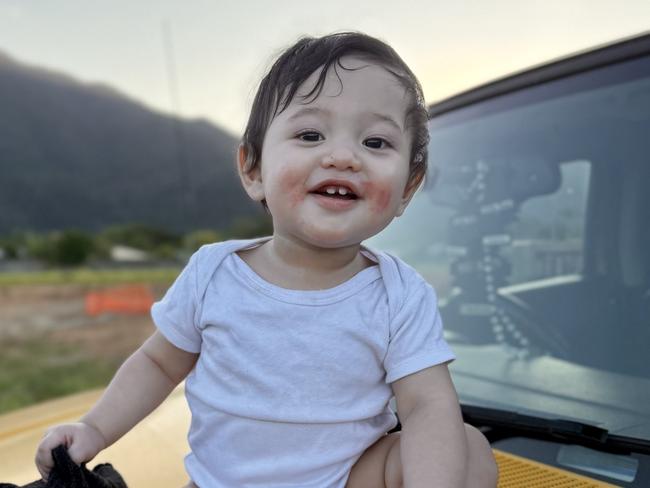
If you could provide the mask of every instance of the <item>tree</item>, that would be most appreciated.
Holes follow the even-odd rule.
[[[75,230],[67,230],[62,232],[54,234],[51,241],[52,245],[52,252],[50,258],[50,263],[65,266],[77,266],[85,263],[90,255],[93,251],[94,247],[93,239],[87,234],[81,231]]]

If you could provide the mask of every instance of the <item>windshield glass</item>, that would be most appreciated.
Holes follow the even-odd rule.
[[[622,435],[650,439],[650,251],[650,58],[646,57],[583,73],[480,102],[433,118],[430,122],[429,177],[405,213],[366,245],[394,253],[412,265],[436,288],[447,337],[458,358],[450,367],[462,402],[596,424]]]

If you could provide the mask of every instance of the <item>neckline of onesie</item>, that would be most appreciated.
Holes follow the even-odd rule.
[[[234,268],[235,274],[244,278],[246,282],[258,291],[277,300],[289,303],[307,305],[323,305],[338,302],[347,298],[381,277],[380,269],[378,264],[363,269],[347,280],[333,287],[319,290],[304,290],[283,288],[264,279],[258,274],[238,255],[237,251],[250,248],[259,245],[269,238],[262,238],[240,248],[232,251],[229,257]],[[362,246],[360,251],[372,261],[378,263],[378,258],[368,249]]]

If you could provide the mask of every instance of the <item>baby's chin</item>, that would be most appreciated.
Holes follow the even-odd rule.
[[[314,247],[330,250],[358,247],[366,240],[375,235],[378,232],[353,232],[320,231],[318,232],[310,232],[302,235],[302,239],[308,244]]]
[[[353,214],[346,216],[337,215],[330,217],[310,214],[302,215],[298,219],[280,222],[274,220],[275,234],[281,235],[285,234],[291,240],[298,240],[311,247],[329,250],[358,247],[366,240],[381,232],[393,219],[386,215],[379,218],[373,218],[374,216],[365,214],[361,215]]]

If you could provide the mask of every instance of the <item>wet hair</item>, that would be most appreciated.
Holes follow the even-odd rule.
[[[340,32],[318,38],[310,37],[302,37],[293,45],[281,53],[261,82],[253,102],[248,122],[241,141],[247,159],[243,170],[249,172],[260,164],[263,143],[266,132],[272,120],[286,109],[295,96],[298,89],[313,73],[320,69],[318,80],[310,92],[300,96],[308,103],[314,101],[322,91],[330,67],[352,70],[341,65],[341,57],[352,55],[381,66],[395,76],[405,89],[411,100],[406,113],[406,128],[412,131],[410,158],[409,182],[424,177],[427,165],[429,134],[427,125],[428,115],[421,86],[414,74],[393,48],[380,40],[359,32]]]

